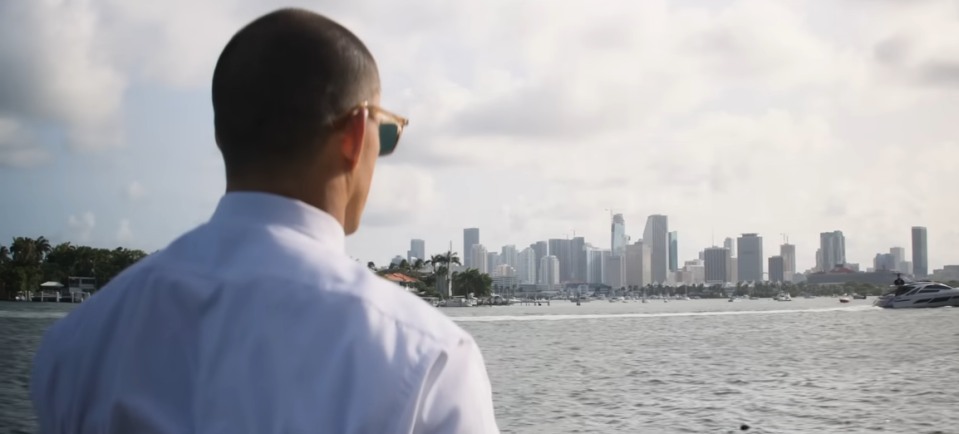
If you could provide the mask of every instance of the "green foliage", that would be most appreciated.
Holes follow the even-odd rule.
[[[466,296],[472,293],[476,298],[489,297],[492,293],[492,279],[488,274],[482,273],[475,269],[470,268],[463,272],[454,273],[452,278],[454,295]]]
[[[0,246],[0,293],[5,293],[8,297],[19,292],[35,292],[41,283],[48,281],[55,281],[67,285],[70,276],[95,278],[97,288],[107,283],[125,269],[148,255],[144,251],[127,249],[120,247],[113,250],[73,245],[68,242],[53,247],[45,237],[33,239],[25,237],[15,237],[9,247]]]

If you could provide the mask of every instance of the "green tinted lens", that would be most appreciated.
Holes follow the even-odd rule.
[[[399,137],[399,129],[397,125],[393,124],[380,124],[379,129],[380,150],[379,155],[383,156],[391,154],[395,150]]]

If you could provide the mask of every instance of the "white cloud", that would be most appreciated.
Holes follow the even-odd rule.
[[[4,72],[0,77],[0,115],[12,116],[21,121],[52,122],[65,128],[68,145],[77,150],[95,150],[116,147],[121,143],[119,126],[116,114],[121,102],[125,85],[123,74],[112,65],[109,51],[100,38],[104,21],[91,1],[38,0],[23,2],[0,2],[0,64],[4,64]]]
[[[133,181],[126,186],[125,193],[127,199],[131,201],[138,201],[143,199],[147,197],[149,193],[147,189],[143,185],[137,181]]]
[[[377,167],[373,180],[373,185],[364,214],[362,224],[373,226],[392,226],[415,223],[424,216],[429,214],[437,209],[438,203],[433,178],[421,168],[411,166],[391,165],[382,164]]]
[[[71,215],[68,219],[68,226],[72,232],[72,236],[79,242],[85,242],[90,240],[92,232],[96,225],[95,215],[92,212],[88,211],[79,216]]]
[[[132,230],[131,231],[130,221],[126,219],[119,220],[120,221],[118,230],[116,234],[116,241],[122,245],[130,244],[133,241],[134,237]]]
[[[49,153],[37,144],[30,132],[21,127],[16,119],[0,117],[0,168],[5,167],[21,168],[32,167],[41,164],[49,158]]]
[[[810,266],[819,231],[841,229],[847,232],[849,257],[865,262],[891,245],[908,245],[908,226],[924,224],[934,233],[949,233],[956,213],[951,185],[925,173],[908,177],[903,167],[924,167],[924,172],[948,174],[959,157],[959,125],[952,120],[959,109],[959,4],[951,0],[912,2],[730,0],[725,2],[605,1],[601,3],[500,0],[445,2],[414,0],[400,4],[378,0],[336,3],[293,1],[326,14],[352,28],[376,54],[384,81],[383,105],[412,119],[398,152],[377,170],[362,233],[350,243],[356,255],[380,262],[405,249],[409,237],[425,238],[434,246],[460,237],[462,226],[480,226],[487,247],[565,236],[575,230],[597,245],[608,245],[608,208],[625,213],[630,234],[638,234],[647,214],[661,212],[671,215],[671,227],[680,231],[681,255],[689,258],[716,238],[756,231],[766,236],[768,254],[784,232],[799,245],[800,266]],[[235,30],[259,14],[287,4],[272,0],[135,2],[107,0],[54,9],[52,1],[4,7],[20,11],[13,30],[36,35],[61,26],[70,40],[42,45],[44,55],[16,70],[42,71],[59,47],[70,54],[64,64],[50,65],[49,81],[18,79],[21,87],[0,86],[0,93],[21,88],[38,97],[0,106],[17,111],[11,119],[56,119],[79,131],[111,131],[125,82],[207,91],[218,52]],[[932,263],[959,262],[959,255],[930,240]],[[0,42],[0,60],[12,59],[12,44]],[[36,83],[60,83],[43,90]]]

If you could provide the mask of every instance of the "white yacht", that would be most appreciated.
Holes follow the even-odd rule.
[[[792,299],[789,293],[785,292],[781,292],[775,299],[777,301],[792,301]]]
[[[959,289],[950,287],[941,283],[927,281],[925,282],[912,282],[898,287],[896,291],[885,295],[876,300],[873,305],[878,307],[887,308],[929,308],[950,306],[959,308]]]

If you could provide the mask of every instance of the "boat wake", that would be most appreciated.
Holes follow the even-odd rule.
[[[0,318],[13,318],[36,319],[47,319],[51,318],[56,319],[67,316],[67,312],[34,312],[12,311],[0,310]]]
[[[639,318],[679,317],[702,316],[751,315],[833,312],[853,312],[878,311],[883,309],[871,306],[851,306],[847,307],[806,309],[770,310],[744,311],[712,311],[690,312],[650,313],[610,314],[549,315],[503,316],[464,316],[450,317],[454,322],[487,322],[510,321],[550,321],[596,319]]]

